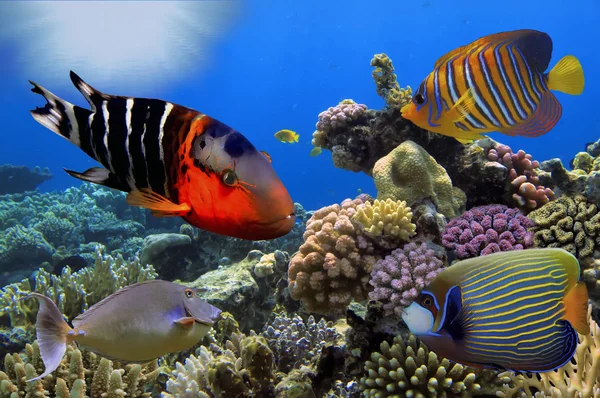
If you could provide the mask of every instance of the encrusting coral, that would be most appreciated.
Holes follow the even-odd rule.
[[[364,397],[412,397],[417,398],[440,397],[469,397],[484,392],[480,383],[478,373],[473,369],[456,363],[452,363],[447,359],[438,357],[412,335],[405,342],[402,336],[395,336],[392,346],[385,340],[380,346],[380,352],[373,352],[369,361],[365,361],[364,368],[365,375],[361,378],[360,385]],[[486,378],[487,387],[493,385]]]
[[[5,372],[0,372],[0,398],[15,398],[23,396],[41,398],[49,397],[60,398],[81,398],[88,397],[95,398],[148,397],[155,396],[154,390],[155,382],[161,371],[156,360],[145,365],[135,364],[129,364],[122,367],[105,358],[101,358],[90,352],[82,352],[73,345],[68,345],[66,354],[56,371],[42,379],[27,383],[25,380],[33,378],[42,373],[44,369],[37,341],[26,346],[26,362],[17,354],[7,354],[4,360],[4,366]]]
[[[425,242],[419,246],[413,242],[395,250],[383,259],[377,261],[371,274],[370,284],[375,288],[369,295],[369,299],[381,302],[386,315],[396,314],[400,316],[403,309],[411,304],[416,298],[424,287],[428,285],[443,268],[445,264],[436,257],[433,250],[427,248]]]
[[[457,257],[461,259],[480,256],[502,251],[521,250],[533,246],[533,234],[526,229],[533,226],[533,222],[525,216],[517,209],[511,209],[503,205],[488,205],[473,208],[467,211],[460,216],[451,220],[447,225],[442,237],[442,243],[447,249],[455,250]]]
[[[410,206],[417,202],[430,197],[439,212],[450,218],[455,216],[456,211],[453,199],[455,195],[451,180],[446,171],[424,148],[412,141],[406,140],[387,155],[378,160],[373,168],[373,177],[378,193],[378,199],[391,199],[404,201]]]
[[[584,196],[576,195],[572,197],[563,196],[532,212],[528,216],[536,223],[531,229],[534,233],[534,244],[538,247],[557,247],[568,251],[576,257],[584,267],[593,261],[600,242],[600,213],[596,205],[588,202]]]
[[[508,398],[544,397],[569,398],[600,398],[600,328],[590,317],[592,309],[589,305],[588,316],[590,324],[590,334],[586,335],[579,334],[579,342],[573,359],[575,363],[569,362],[561,368],[553,371],[536,375],[515,374],[511,372],[504,372],[498,376],[511,379],[513,386],[504,385],[503,390],[497,393],[497,397]]]

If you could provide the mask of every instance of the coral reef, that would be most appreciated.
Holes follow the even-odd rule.
[[[331,130],[347,127],[353,123],[365,117],[365,113],[367,106],[363,104],[358,104],[350,99],[344,99],[337,106],[331,107],[325,111],[321,112],[318,116],[318,121],[316,125],[317,130],[325,133]],[[318,134],[313,135],[313,145],[318,146]]]
[[[422,397],[469,397],[474,395],[490,393],[483,390],[479,382],[477,373],[472,369],[449,361],[429,351],[422,343],[418,343],[415,337],[411,335],[406,343],[401,336],[395,337],[391,346],[386,340],[380,346],[380,352],[371,353],[371,359],[365,362],[364,368],[365,374],[360,380],[361,388],[364,397],[395,397],[399,396]]]
[[[357,210],[357,206],[364,204],[361,199],[345,199],[341,205],[336,204],[322,208],[316,211],[308,222],[304,236],[304,242],[291,260],[288,271],[289,290],[293,299],[302,301],[309,312],[332,313],[344,311],[353,298],[358,301],[366,299],[368,291],[368,280],[374,264],[381,256],[378,251],[368,239],[359,233],[351,221]]]
[[[53,176],[48,168],[41,169],[40,167],[34,167],[32,170],[25,166],[17,166],[9,164],[0,165],[0,195],[26,192],[35,190],[39,185],[46,181],[50,180]]]
[[[487,158],[493,162],[497,162],[507,169],[507,193],[515,204],[520,208],[526,211],[532,210],[542,206],[555,198],[554,192],[550,189],[540,185],[539,178],[536,174],[536,170],[539,166],[539,162],[532,160],[532,156],[521,150],[514,154],[512,150],[508,145],[496,144],[489,147],[486,151]]]
[[[376,162],[373,168],[373,176],[379,199],[385,199],[402,200],[411,206],[415,203],[426,198],[431,198],[439,212],[449,218],[455,217],[454,197],[452,181],[442,166],[420,146],[413,141],[407,140]]]
[[[585,196],[577,195],[572,197],[563,196],[530,213],[528,217],[535,222],[535,226],[530,230],[534,232],[534,244],[538,247],[558,247],[568,251],[578,258],[580,262],[584,267],[597,258],[597,247],[600,242],[600,213],[596,205],[588,202]]]
[[[36,340],[32,345],[26,345],[26,360],[17,354],[6,354],[4,361],[5,372],[0,372],[0,397],[14,398],[22,396],[44,398],[48,397],[63,398],[105,397],[109,398],[128,397],[149,397],[156,396],[156,380],[161,372],[156,360],[146,365],[134,364],[121,366],[106,359],[101,358],[90,352],[82,352],[73,345],[69,345],[65,356],[56,371],[42,379],[27,384],[25,380],[35,377],[43,372],[44,367],[40,354],[39,347]]]
[[[454,250],[459,259],[469,258],[501,251],[520,250],[530,247],[534,244],[534,236],[527,229],[533,226],[533,222],[525,216],[517,209],[511,209],[503,205],[489,205],[474,208],[451,220],[447,225],[442,238],[443,245],[450,250]]]
[[[429,284],[442,269],[445,263],[436,257],[433,250],[427,248],[427,244],[423,243],[418,247],[413,241],[396,250],[376,263],[371,274],[370,284],[375,288],[369,295],[369,299],[382,302],[385,315],[395,314],[400,316],[402,309],[411,304],[423,288]]]
[[[600,397],[600,328],[590,317],[591,309],[590,305],[588,312],[591,333],[587,335],[579,335],[579,342],[573,360],[557,370],[537,375],[515,374],[511,372],[503,372],[499,377],[512,379],[511,385],[504,385],[503,390],[497,393],[498,397],[506,398],[519,397],[523,398],[535,396],[573,398],[595,398]]]

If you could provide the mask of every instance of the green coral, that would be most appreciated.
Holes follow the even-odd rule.
[[[378,193],[378,199],[391,199],[404,201],[410,206],[426,198],[431,198],[439,212],[450,218],[456,216],[457,211],[456,207],[460,207],[461,198],[465,195],[458,195],[458,188],[453,188],[452,182],[445,169],[437,163],[435,159],[421,146],[412,141],[406,140],[387,155],[377,161],[373,168],[373,177]]]
[[[380,352],[373,352],[370,360],[365,362],[364,367],[365,374],[360,381],[360,386],[364,397],[412,397],[416,398],[435,397],[470,397],[479,393],[483,393],[482,388],[483,380],[488,387],[494,383],[489,380],[490,374],[479,375],[475,370],[439,357],[434,353],[429,351],[425,345],[418,343],[414,336],[410,335],[406,343],[400,335],[395,337],[392,345],[385,341],[380,346]]]
[[[405,89],[400,87],[397,81],[397,77],[393,70],[395,70],[391,60],[386,54],[383,53],[379,54],[375,54],[371,61],[371,65],[375,68],[372,73],[373,79],[375,80],[377,93],[383,98],[388,106],[393,109],[400,109],[412,100],[412,90],[410,86]]]
[[[593,261],[595,251],[600,243],[600,214],[596,205],[589,202],[581,195],[570,196],[563,196],[530,213],[528,217],[535,222],[535,226],[530,229],[534,232],[534,246],[539,247],[557,247],[568,251],[579,259],[584,266]]]

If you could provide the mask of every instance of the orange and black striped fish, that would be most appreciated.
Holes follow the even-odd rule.
[[[548,34],[533,30],[518,30],[486,36],[446,54],[437,60],[432,71],[423,81],[410,102],[401,109],[402,116],[420,127],[433,132],[453,137],[462,142],[483,138],[482,134],[497,131],[512,136],[536,137],[545,134],[555,126],[562,114],[562,107],[550,89],[573,95],[581,94],[584,87],[584,73],[579,61],[572,55],[565,56],[546,74],[552,54],[553,43]]]
[[[474,367],[529,372],[544,372],[560,368],[572,359],[578,343],[578,332],[586,336],[590,331],[587,314],[588,306],[588,295],[585,283],[581,281],[579,263],[573,255],[562,249],[545,248],[500,252],[458,262],[440,272],[411,305],[403,310],[402,317],[411,331],[416,335],[433,351],[453,361]]]
[[[30,82],[34,87],[32,91],[43,96],[47,102],[46,106],[30,111],[35,120],[55,133],[67,139],[105,167],[92,167],[84,172],[65,170],[75,178],[128,192],[127,201],[130,205],[147,208],[157,217],[180,216],[190,224],[202,229],[224,235],[251,240],[273,239],[288,233],[295,223],[294,204],[287,190],[272,167],[270,158],[260,152],[239,132],[213,118],[194,110],[162,100],[109,95],[98,91],[71,72],[70,79],[90,104],[91,110],[76,106],[56,96],[36,83]]]

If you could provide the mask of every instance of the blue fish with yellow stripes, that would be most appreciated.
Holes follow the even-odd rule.
[[[501,252],[458,262],[442,271],[409,307],[404,310],[402,317],[412,333],[416,335],[434,352],[456,362],[474,367],[529,372],[544,372],[559,368],[568,362],[573,356],[578,343],[578,332],[585,335],[590,332],[587,314],[588,296],[586,285],[579,280],[579,265],[576,257],[561,249],[546,248],[519,251]]]
[[[496,131],[512,136],[536,137],[545,134],[555,126],[562,114],[562,107],[550,90],[554,90],[573,95],[582,94],[584,87],[584,76],[582,67],[576,57],[567,54],[546,74],[551,58],[553,45],[549,34],[533,30],[517,30],[489,35],[449,52],[437,60],[432,71],[423,81],[410,102],[401,109],[402,116],[420,127],[433,132],[453,137],[462,142],[483,138],[482,134]]]

